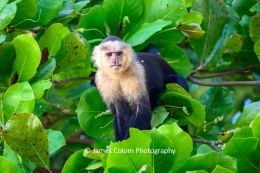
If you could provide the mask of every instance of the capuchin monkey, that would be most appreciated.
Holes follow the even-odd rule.
[[[129,129],[132,127],[142,130],[147,130],[151,128],[150,122],[151,124],[152,110],[156,105],[159,95],[165,88],[167,83],[177,83],[187,90],[188,88],[185,79],[177,75],[167,62],[163,60],[157,48],[153,47],[149,48],[147,52],[135,53],[131,46],[115,36],[110,36],[105,39],[97,46],[94,49],[92,59],[97,67],[97,70],[95,78],[95,83],[104,101],[110,110],[114,115],[114,124],[116,141],[120,141],[129,138]]]

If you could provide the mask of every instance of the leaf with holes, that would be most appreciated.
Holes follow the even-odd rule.
[[[49,160],[48,155],[49,157],[48,148],[48,137],[38,117],[30,113],[26,113],[22,114],[19,114],[12,116],[10,120],[7,122],[3,128],[3,136],[5,141],[11,149],[18,153],[22,158],[26,160],[30,160],[40,167],[45,167],[46,169],[49,165]]]

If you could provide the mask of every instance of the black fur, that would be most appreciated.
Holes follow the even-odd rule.
[[[146,85],[149,95],[149,99],[144,97],[140,100],[140,103],[128,103],[123,97],[116,102],[112,105],[109,106],[111,110],[114,115],[114,125],[115,131],[116,141],[127,139],[129,136],[129,128],[132,127],[137,128],[141,130],[147,130],[151,128],[150,124],[151,122],[152,110],[156,107],[158,98],[161,92],[164,91],[167,83],[177,83],[187,90],[188,90],[187,84],[184,78],[177,75],[175,71],[172,69],[168,63],[162,59],[162,57],[157,54],[154,54],[142,52],[143,53],[137,53],[137,60],[144,66],[146,78]]]
[[[185,79],[177,74],[165,60],[161,57],[158,48],[151,46],[145,49],[146,52],[137,53],[137,59],[143,66],[145,70],[146,80],[146,87],[149,95],[149,99],[144,95],[138,103],[129,103],[123,96],[116,101],[110,105],[108,105],[111,111],[114,115],[114,124],[116,141],[127,139],[129,136],[129,131],[130,127],[137,128],[141,130],[147,130],[151,128],[150,124],[152,115],[152,109],[156,108],[158,98],[161,92],[165,90],[167,83],[176,83],[180,85],[188,91],[188,87]],[[123,41],[118,38],[114,36],[110,36],[102,42],[118,40],[119,41]]]

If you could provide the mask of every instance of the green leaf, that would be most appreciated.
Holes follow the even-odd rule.
[[[229,114],[234,106],[235,98],[234,92],[228,88],[220,87],[214,87],[216,88],[211,88],[204,93],[199,100],[202,104],[206,105],[206,120],[209,121],[213,121],[215,118],[222,117],[221,120]]]
[[[50,89],[52,86],[52,82],[51,82],[48,80],[40,80],[36,82],[31,86],[33,90],[36,100],[37,99],[41,98],[44,94],[45,90]]]
[[[223,150],[223,153],[231,156],[237,158],[238,168],[239,172],[248,172],[257,173],[258,170],[257,165],[254,164],[255,157],[255,153],[257,149],[258,139],[259,138],[253,137],[252,130],[252,129],[248,127],[243,127],[235,132],[235,133],[225,146]]]
[[[203,17],[201,13],[196,11],[193,11],[187,14],[179,20],[177,22],[177,28],[181,30],[184,35],[191,38],[198,39],[202,37],[204,35],[205,31],[202,30],[200,26],[201,23],[203,19]]]
[[[253,135],[254,137],[258,137],[260,141],[260,112],[255,118],[250,125],[252,128]]]
[[[193,149],[193,145],[191,137],[185,132],[175,123],[171,125],[164,125],[158,128],[158,132],[160,133],[170,141],[171,145],[173,145],[175,149],[174,157],[172,161],[168,163],[171,167],[170,172],[177,172],[189,157]],[[160,154],[162,155],[158,155],[157,162],[154,163],[157,163],[160,165],[160,164],[159,160],[163,160],[166,155]],[[171,148],[169,145],[167,146],[164,147],[166,148]],[[155,157],[155,161],[156,161],[156,155]],[[167,165],[167,162],[163,164],[165,164]],[[154,140],[156,139],[151,138]],[[153,142],[156,143],[156,141]],[[159,142],[162,143],[162,141]]]
[[[17,8],[16,5],[16,1],[13,2],[8,4],[1,10],[3,11],[0,11],[0,30],[1,30],[5,29],[12,20],[14,17],[16,13]],[[3,3],[5,3],[4,1]]]
[[[37,11],[37,5],[36,0],[20,0],[22,1],[18,1],[17,6],[17,11],[13,20],[12,19],[12,24],[17,24],[15,23],[21,22],[26,19],[30,19],[30,18],[34,17]]]
[[[26,160],[30,160],[36,164],[38,166],[47,168],[49,164],[48,153],[48,138],[46,133],[45,132],[40,120],[37,117],[30,113],[23,113],[25,114],[21,114],[13,115],[12,117],[6,124],[3,128],[3,136],[5,141],[11,149],[12,149],[19,154],[22,158]]]
[[[160,104],[165,106],[173,115],[179,118],[185,119],[187,123],[188,122],[192,124],[197,127],[198,127],[204,123],[205,119],[205,107],[200,103],[194,99],[190,96],[184,95],[182,93],[174,92],[170,89],[169,91],[167,88],[166,92],[161,95],[160,100]]]
[[[124,1],[126,0],[104,0],[103,6],[105,10],[107,15],[106,19],[108,24],[110,27],[111,32],[110,34],[114,35],[118,35],[118,30],[123,21],[123,19],[127,16],[128,19],[131,24],[135,24],[134,23],[139,21],[141,16],[143,12],[143,3],[142,1],[130,0]]]
[[[243,43],[243,37],[241,35],[237,34],[234,34],[230,36],[225,45],[225,51],[228,52],[233,52],[231,51],[235,52],[239,51],[242,47]]]
[[[250,8],[250,11],[253,12],[260,12],[260,2],[258,2]]]
[[[5,7],[9,0],[2,0],[0,4],[0,13],[4,7]]]
[[[0,170],[4,170],[4,173],[19,173],[19,171],[17,167],[12,162],[6,158],[2,156],[0,156]]]
[[[217,165],[221,166],[221,167],[229,169],[235,171],[237,170],[237,163],[235,158],[229,156],[222,153],[212,152],[208,152],[210,153],[202,154],[198,154],[191,157],[184,165],[181,169],[180,173],[187,171],[204,170],[210,172],[214,170]]]
[[[111,143],[109,148],[111,152],[108,153],[107,160],[107,167],[105,171],[112,172],[123,172],[128,173],[137,172],[145,165],[147,166],[146,170],[148,171],[146,172],[151,172],[151,165],[148,163],[151,163],[152,159],[151,157],[151,153],[142,153],[141,150],[149,149],[151,141],[150,137],[139,130],[137,129],[131,128],[130,131],[130,138],[126,140],[114,143]],[[140,152],[136,151],[140,149]]]
[[[162,124],[168,116],[169,114],[169,113],[163,106],[160,106],[156,107],[153,111],[152,117],[151,124],[152,127],[156,127]]]
[[[97,6],[92,7],[87,14],[82,17],[79,22],[78,28],[84,28],[82,33],[88,41],[89,40],[98,39],[98,38],[103,39],[107,36],[105,35],[106,31],[104,26],[106,18],[106,12],[103,7],[104,6],[99,5],[95,5]]]
[[[202,144],[202,146],[201,144],[197,150],[197,154],[204,154],[215,151],[212,149],[212,148],[205,144]]]
[[[200,59],[204,62],[209,58],[213,58],[208,56],[210,56],[215,55],[211,52],[214,50],[219,50],[219,48],[214,48],[214,47],[222,45],[223,47],[223,40],[218,42],[221,45],[216,45],[217,41],[221,38],[223,28],[227,21],[228,16],[227,11],[224,4],[222,0],[197,0],[194,5],[192,9],[201,12],[204,20],[202,24],[202,29],[206,31],[205,35],[199,40],[192,40],[191,43],[197,54]]]
[[[48,27],[48,28],[42,36],[39,41],[39,45],[42,51],[45,48],[49,49],[48,50],[49,55],[48,58],[52,57],[53,56],[57,53],[61,46],[61,42],[69,33],[69,32],[68,28],[64,26],[60,23],[55,23]]]
[[[28,161],[22,160],[20,156],[14,151],[5,143],[4,147],[3,156],[10,160],[14,164],[15,164],[18,169],[19,169],[19,173],[28,173],[33,171],[36,167],[36,165],[30,161]]]
[[[83,171],[87,166],[90,162],[91,160],[84,157],[83,156],[83,151],[85,150],[80,150],[78,151],[77,151],[69,157],[69,158],[66,162],[63,168],[62,169],[62,173],[78,173]]]
[[[48,150],[51,155],[53,153],[62,147],[66,145],[65,139],[61,131],[53,130],[50,129],[46,130],[48,137],[48,148],[49,148]]]
[[[249,15],[252,13],[249,10],[255,3],[257,1],[253,0],[245,0],[247,1],[241,0],[233,0],[232,4],[232,8],[234,8],[237,13],[241,16],[247,14],[245,15]]]
[[[163,27],[167,26],[172,23],[169,21],[160,20],[156,20],[156,21],[149,23],[145,23],[134,33],[129,37],[126,41],[133,46],[135,46],[139,45],[143,43],[148,39],[154,34],[158,32],[159,31],[161,31]]]
[[[201,13],[197,11],[191,11],[191,12],[187,14],[177,21],[177,24],[187,24],[192,23],[201,24],[202,20],[203,22],[203,17]]]
[[[36,81],[50,79],[52,77],[53,73],[56,68],[56,59],[54,58],[52,58],[49,60],[44,64],[40,66],[39,67],[37,72],[33,78],[31,79],[30,83],[35,83]]]
[[[50,0],[40,0],[38,3],[38,10],[36,15],[38,19],[39,16],[39,23],[40,25],[44,25],[46,24],[56,17],[58,13],[62,7],[63,4],[63,0],[54,0],[56,1]]]
[[[232,170],[222,167],[218,165],[216,167],[212,172],[213,173],[237,173],[233,170]]]
[[[157,0],[144,0],[144,11],[143,18],[144,22],[152,22],[158,20],[158,19],[170,21],[174,24],[176,23],[176,21],[182,17],[187,14],[187,10],[185,4],[186,3],[182,0],[173,0],[175,1],[169,0],[163,0],[165,1]]]
[[[11,75],[12,71],[12,68],[15,57],[15,50],[13,44],[9,42],[5,42],[1,44],[0,45],[0,78],[5,79],[3,78],[7,78],[7,82],[5,83],[9,83],[9,79]]]
[[[81,97],[76,111],[78,116],[78,120],[81,127],[87,135],[97,138],[99,138],[105,136],[113,136],[113,120],[112,115],[104,111],[108,110],[103,102],[101,97],[98,92],[96,88],[91,88],[84,92]]]
[[[91,171],[91,170],[95,170],[102,167],[102,162],[100,161],[96,161],[98,162],[93,162],[89,164],[86,168],[86,170]]]
[[[249,33],[251,38],[255,43],[259,38],[260,40],[260,25],[259,27],[260,19],[260,13],[257,13],[255,16],[251,17],[249,25]]]
[[[13,72],[17,72],[18,74],[18,82],[28,81],[29,80],[34,76],[36,72],[36,68],[37,68],[40,62],[41,56],[41,52],[39,47],[37,43],[34,38],[30,35],[26,34],[22,34],[14,38],[13,42],[16,52],[16,58],[13,67]]]
[[[259,40],[255,42],[254,46],[254,50],[257,56],[259,61],[260,61],[260,39],[257,39]]]
[[[235,124],[235,127],[240,127],[247,126],[252,122],[256,115],[258,115],[260,112],[260,102],[255,102],[253,103],[252,103],[244,107],[243,110],[242,114],[237,120]]]
[[[74,32],[67,35],[62,42],[61,48],[60,49],[56,56],[57,62],[58,67],[59,67],[64,70],[72,67],[84,67],[86,70],[90,72],[91,70],[90,48],[89,47],[86,43],[84,39],[80,34]],[[85,75],[88,76],[88,74]]]
[[[184,38],[182,34],[178,31],[176,30],[173,30],[169,31],[164,31],[160,33],[157,34],[149,40],[149,43],[151,43],[155,45],[160,45],[160,50],[161,54],[168,63],[175,69],[177,73],[185,77],[189,75],[191,73],[192,69],[192,65],[189,60],[188,56],[185,54],[184,50],[180,48],[180,47],[176,45]]]
[[[18,83],[11,86],[5,93],[3,99],[3,108],[5,123],[13,114],[17,113],[21,113],[32,112],[34,108],[35,102],[35,97],[32,89],[28,82],[24,82],[22,83]]]

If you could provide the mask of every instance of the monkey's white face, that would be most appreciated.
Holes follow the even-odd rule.
[[[116,41],[118,40],[114,41],[108,41],[104,43],[101,44],[95,48],[93,56],[94,59],[98,68],[100,69],[100,68],[106,71],[108,70],[113,73],[118,73],[122,72],[127,69],[132,57],[131,47],[127,44],[121,41]],[[130,51],[129,49],[130,47]]]

